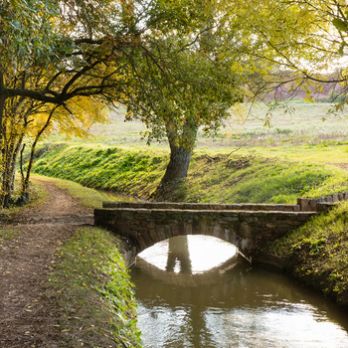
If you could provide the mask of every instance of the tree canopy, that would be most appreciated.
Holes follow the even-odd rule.
[[[309,81],[323,81],[322,70],[330,68],[333,60],[345,54],[347,31],[347,6],[343,0],[326,1],[322,0],[265,0],[257,2],[246,0],[173,1],[151,0],[105,0],[94,2],[75,0],[4,0],[0,8],[0,132],[1,147],[10,151],[2,160],[2,173],[8,183],[3,183],[6,187],[13,186],[10,179],[13,175],[15,162],[25,137],[35,134],[40,135],[51,127],[45,123],[56,120],[61,128],[78,130],[90,116],[95,104],[103,108],[109,103],[122,102],[128,106],[128,118],[139,117],[148,127],[148,141],[167,138],[173,155],[169,167],[183,169],[172,173],[172,180],[185,178],[199,127],[210,133],[218,128],[234,103],[266,92],[278,85],[291,82],[295,88]],[[341,83],[346,81],[344,69],[340,69],[335,81]],[[44,120],[40,129],[40,120]]]

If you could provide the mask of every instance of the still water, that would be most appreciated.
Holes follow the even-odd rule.
[[[159,243],[140,254],[131,276],[135,284],[138,303],[138,325],[141,330],[144,347],[159,348],[184,348],[188,347],[203,348],[255,347],[266,348],[299,347],[348,348],[348,314],[339,309],[318,295],[301,287],[280,274],[251,267],[245,262],[236,262],[238,254],[234,246],[212,237],[190,236],[176,238]]]

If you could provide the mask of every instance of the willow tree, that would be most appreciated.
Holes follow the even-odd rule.
[[[228,116],[228,108],[236,102],[241,100],[241,94],[238,88],[238,78],[232,73],[228,61],[221,61],[216,58],[211,59],[206,51],[177,51],[178,47],[164,41],[157,49],[161,52],[162,64],[165,60],[166,71],[160,71],[154,62],[147,61],[137,65],[137,84],[133,81],[129,96],[128,106],[131,114],[141,119],[150,131],[148,135],[148,141],[155,140],[167,139],[170,147],[170,159],[160,185],[155,195],[156,199],[180,199],[184,197],[174,197],[180,192],[179,188],[187,175],[192,154],[196,142],[198,129],[202,126],[205,132],[211,133],[219,127],[223,119]]]
[[[320,83],[338,84],[338,93],[342,92],[346,95],[347,67],[346,61],[348,36],[348,6],[346,0],[281,0],[277,1],[269,0],[263,0],[254,4],[254,10],[248,6],[248,1],[235,8],[240,17],[245,19],[245,24],[240,25],[238,30],[241,34],[242,42],[240,49],[250,57],[254,57],[255,61],[270,62],[272,68],[265,78],[275,84],[291,82],[293,86],[302,88],[310,97],[311,91],[322,88]],[[283,73],[284,80],[279,81],[279,72]],[[250,21],[246,20],[249,15]]]
[[[74,121],[75,117],[71,103],[78,103],[79,98],[96,98],[100,101],[110,103],[118,100],[122,89],[123,50],[139,47],[138,34],[130,31],[121,1],[101,1],[99,7],[94,8],[87,2],[68,0],[4,0],[0,7],[0,143],[1,169],[0,206],[8,206],[13,192],[13,176],[16,161],[23,139],[30,128],[29,124],[34,122],[33,117],[42,114],[43,110],[65,110]]]
[[[183,196],[173,197],[187,176],[189,165],[199,129],[212,134],[220,126],[234,103],[266,93],[277,85],[287,82],[279,72],[279,67],[290,69],[284,57],[289,54],[297,54],[299,50],[295,43],[300,40],[304,30],[312,32],[316,26],[310,22],[313,16],[309,9],[299,5],[271,0],[264,0],[259,2],[238,0],[228,1],[221,0],[199,1],[182,0],[178,3],[174,2],[157,2],[153,10],[158,18],[162,18],[151,31],[151,37],[143,37],[143,44],[150,53],[145,58],[141,55],[134,57],[129,82],[128,118],[136,117],[142,120],[148,128],[148,141],[167,139],[170,147],[170,159],[164,175],[155,195],[156,200],[183,199]],[[273,43],[287,49],[286,53],[275,49]]]

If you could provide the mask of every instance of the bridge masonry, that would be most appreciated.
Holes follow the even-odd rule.
[[[333,202],[311,202],[299,200],[299,204],[293,205],[249,204],[231,204],[227,205],[215,204],[165,203],[104,203],[103,208],[95,210],[95,224],[106,228],[131,240],[134,244],[138,253],[160,241],[179,235],[200,234],[214,236],[234,244],[245,254],[249,256],[255,256],[264,244],[280,237],[301,226],[311,218],[321,212],[331,208]]]

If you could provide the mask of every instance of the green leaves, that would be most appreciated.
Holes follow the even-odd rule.
[[[149,14],[148,25],[164,32],[175,30],[184,32],[188,32],[195,28],[199,28],[202,23],[204,23],[207,12],[206,10],[207,2],[202,0],[158,0],[153,2]]]
[[[28,60],[32,59],[35,53],[33,49],[32,41],[35,40],[36,44],[35,49],[45,50],[50,44],[54,44],[54,33],[52,23],[53,19],[57,16],[57,3],[55,0],[47,1],[38,0],[38,1],[10,0],[4,3],[0,11],[0,30],[1,36],[6,42],[6,47],[2,47],[2,53],[10,60],[14,61],[18,64],[22,58]]]
[[[345,32],[348,32],[348,22],[343,20],[339,18],[334,18],[336,19],[333,19],[332,23],[336,28],[337,30]]]

